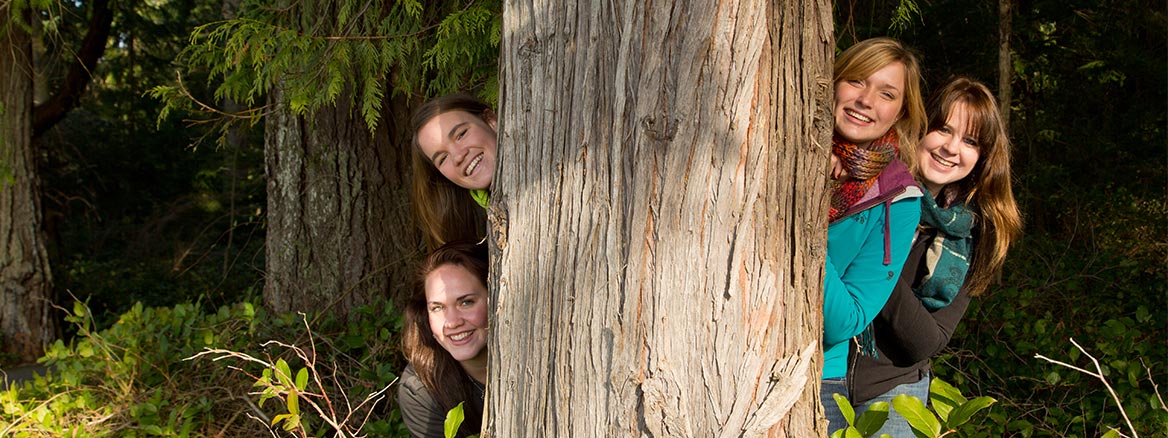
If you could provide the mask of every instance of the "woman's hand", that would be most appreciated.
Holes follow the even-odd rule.
[[[838,157],[833,153],[832,153],[830,157],[831,163],[831,170],[830,175],[832,180],[840,181],[842,182],[848,178],[848,173],[844,168]]]

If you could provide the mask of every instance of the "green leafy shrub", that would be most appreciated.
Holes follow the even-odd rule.
[[[1125,424],[1113,399],[1099,380],[1033,358],[1039,354],[1081,363],[1083,354],[1068,342],[1069,337],[1084,341],[1083,346],[1099,358],[1102,374],[1109,379],[1140,437],[1162,435],[1168,428],[1168,414],[1154,386],[1168,378],[1168,350],[1167,335],[1168,281],[1162,261],[1164,246],[1153,239],[1128,239],[1124,246],[1108,239],[1059,241],[1047,236],[1027,237],[1007,262],[1003,288],[973,302],[951,345],[957,348],[939,357],[936,374],[969,390],[992,396],[1000,401],[987,417],[965,428],[981,434],[975,436],[1097,437]],[[1157,230],[1160,225],[1148,225],[1155,218],[1117,208],[1111,209],[1110,223],[1092,222],[1087,226],[1102,236],[1130,235],[1125,229]]]
[[[940,379],[935,378],[930,381],[929,408],[918,398],[904,394],[899,394],[892,399],[892,407],[907,421],[917,437],[928,438],[936,438],[948,436],[963,436],[960,431],[963,425],[970,421],[977,413],[991,406],[996,400],[985,396],[968,399],[956,388]],[[874,436],[889,418],[889,404],[885,402],[875,402],[857,418],[850,402],[838,393],[833,396],[848,424],[846,428],[833,432],[830,438],[864,438]],[[881,434],[882,438],[889,435]]]
[[[288,398],[279,407],[265,402],[273,385],[293,387],[305,394],[330,397],[336,409],[385,391],[403,365],[396,345],[402,319],[388,301],[360,308],[345,324],[325,320],[311,336],[298,315],[269,315],[249,302],[226,306],[210,313],[193,304],[154,308],[136,304],[107,329],[96,331],[88,306],[77,303],[66,319],[76,326],[78,336],[69,343],[59,341],[50,347],[42,361],[49,369],[48,375],[12,385],[0,395],[0,436],[29,437],[122,437],[155,436],[199,437],[204,436],[273,437],[273,419],[304,426],[303,432],[313,436],[333,436],[332,429],[317,412],[293,408],[297,412],[287,412]],[[352,425],[363,426],[362,433],[369,436],[406,436],[399,414],[390,405],[366,403]],[[243,352],[273,365],[262,368],[253,363],[189,359],[209,349]],[[298,342],[313,344],[311,360],[296,354]],[[265,377],[268,386],[254,384]],[[363,335],[363,345],[352,340]]]

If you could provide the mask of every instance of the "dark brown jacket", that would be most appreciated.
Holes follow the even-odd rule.
[[[948,343],[958,323],[963,316],[970,302],[970,298],[965,288],[961,289],[950,305],[932,312],[928,311],[912,291],[912,287],[918,285],[927,271],[924,261],[926,252],[933,239],[935,231],[930,229],[919,234],[913,243],[903,269],[891,296],[873,322],[874,335],[878,352],[877,358],[858,354],[855,343],[851,343],[849,354],[849,368],[847,378],[851,403],[858,405],[886,392],[901,384],[918,382],[929,371],[931,358],[938,354]]]

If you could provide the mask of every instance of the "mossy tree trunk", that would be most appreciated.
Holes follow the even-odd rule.
[[[278,86],[269,97],[276,109],[266,118],[265,151],[267,186],[267,220],[265,302],[275,311],[331,312],[343,318],[353,308],[406,287],[411,273],[409,260],[416,257],[421,244],[410,220],[408,205],[408,150],[402,145],[408,122],[405,101],[389,101],[379,129],[372,135],[346,96],[342,96],[334,107],[322,108],[307,116],[296,116],[282,103],[283,93]]]
[[[42,211],[40,207],[40,186],[32,137],[33,129],[33,99],[32,39],[21,24],[9,21],[11,3],[0,4],[0,330],[3,336],[0,347],[5,354],[13,355],[21,361],[31,361],[38,357],[55,333],[54,319],[50,318],[52,281],[42,224]],[[19,19],[28,24],[27,10]]]
[[[675,1],[583,3],[551,0],[504,2],[500,153],[491,205],[493,319],[488,407],[484,436],[766,436],[807,437],[824,435],[818,400],[823,262],[826,231],[826,179],[831,127],[829,108],[833,33],[830,2]]]

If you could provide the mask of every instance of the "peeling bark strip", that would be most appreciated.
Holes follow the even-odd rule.
[[[532,436],[821,436],[818,381],[826,201],[825,172],[831,127],[828,109],[832,36],[830,3],[723,1],[588,2],[504,1],[499,163],[492,195],[492,323],[489,409],[483,436],[513,437]],[[785,375],[780,382],[771,381],[777,363]]]
[[[13,16],[10,10],[11,2],[0,3],[0,20],[13,20],[0,25],[0,335],[0,348],[4,353],[16,355],[22,362],[31,362],[42,354],[44,346],[52,339],[55,329],[53,321],[50,317],[52,280],[42,228],[39,179],[36,169],[32,130],[33,79],[31,65],[32,47],[31,38],[15,20],[28,20],[27,11],[23,17]]]

